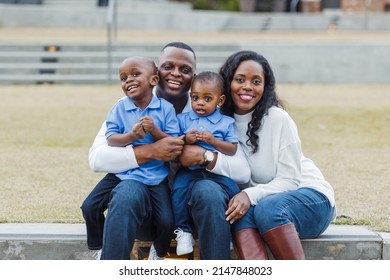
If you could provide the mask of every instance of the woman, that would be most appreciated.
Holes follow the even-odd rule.
[[[226,94],[226,101],[222,107],[223,112],[234,116],[239,141],[246,155],[251,170],[251,179],[242,191],[230,200],[228,209],[225,213],[229,222],[233,224],[233,234],[239,259],[269,259],[263,242],[266,243],[275,259],[306,259],[299,239],[315,238],[325,231],[335,216],[335,205],[334,192],[331,186],[324,178],[320,171],[311,160],[303,156],[301,149],[301,144],[295,123],[284,109],[282,104],[275,92],[275,80],[273,72],[268,62],[263,56],[251,51],[240,51],[230,56],[221,68],[220,73],[225,80]]]

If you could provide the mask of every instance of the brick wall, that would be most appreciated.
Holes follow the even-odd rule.
[[[366,12],[367,6],[366,8],[366,3],[369,3],[368,11],[373,12],[390,12],[390,0],[340,0],[340,8],[343,12],[348,13],[361,13]],[[322,8],[322,2],[325,0],[301,0],[301,8],[303,13],[316,13],[321,12]]]
[[[364,12],[367,10],[366,9],[372,12],[383,12],[384,10],[384,5],[385,1],[390,2],[390,1],[384,0],[373,0],[369,1],[363,0],[342,0],[341,3],[341,9],[345,12],[349,13],[354,12]],[[366,5],[366,1],[369,5],[367,8]]]
[[[319,13],[321,10],[321,0],[302,0],[301,7],[302,14],[303,13]]]

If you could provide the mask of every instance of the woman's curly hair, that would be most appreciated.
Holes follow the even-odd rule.
[[[262,67],[264,71],[265,84],[264,85],[264,92],[262,97],[255,107],[252,115],[252,119],[248,124],[247,136],[248,136],[247,144],[252,147],[252,153],[257,153],[259,146],[259,141],[257,133],[261,125],[263,117],[267,114],[270,107],[275,106],[283,108],[282,101],[277,97],[275,86],[275,78],[271,66],[265,57],[253,51],[240,51],[231,55],[222,66],[219,71],[220,75],[224,78],[226,99],[224,104],[222,105],[221,110],[224,114],[232,116],[234,115],[234,110],[235,106],[232,99],[230,85],[233,79],[235,73],[241,62],[249,60],[252,60],[259,63]]]

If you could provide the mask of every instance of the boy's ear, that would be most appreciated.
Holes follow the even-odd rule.
[[[225,95],[222,95],[219,97],[218,106],[222,106],[225,101],[226,97]]]
[[[152,86],[156,86],[158,84],[159,80],[159,76],[157,75],[153,75],[150,79],[150,85]]]

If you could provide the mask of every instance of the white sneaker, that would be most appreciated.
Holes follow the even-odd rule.
[[[98,249],[100,250],[95,250],[93,254],[93,256],[95,259],[96,260],[100,260],[101,259],[102,249]]]
[[[233,251],[234,249],[234,245],[232,240],[230,240],[230,251]]]
[[[162,257],[158,257],[157,253],[155,249],[154,244],[152,244],[150,248],[150,250],[148,260],[163,260],[166,258]]]
[[[177,245],[176,250],[177,255],[182,255],[187,254],[193,252],[193,247],[195,243],[195,241],[191,233],[185,232],[182,229],[178,228],[173,232],[178,236],[174,239],[177,241]]]

